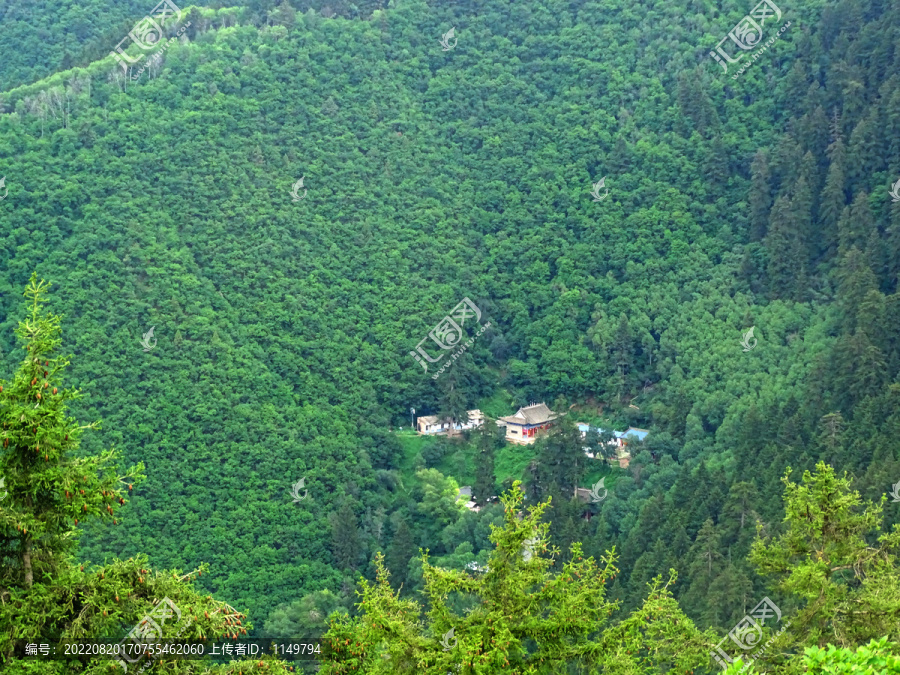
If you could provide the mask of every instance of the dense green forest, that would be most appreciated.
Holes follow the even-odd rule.
[[[900,0],[832,0],[780,5],[762,24],[763,42],[791,23],[743,74],[709,56],[719,44],[736,55],[729,31],[757,9],[753,2],[684,0],[659,3],[467,0],[270,1],[180,6],[156,60],[132,46],[127,70],[110,54],[155,4],[46,1],[27,6],[0,0],[0,377],[12,382],[23,372],[21,322],[35,321],[34,305],[21,299],[35,270],[62,334],[46,359],[72,357],[51,387],[81,393],[66,403],[73,424],[95,424],[72,445],[58,440],[54,461],[120,461],[141,475],[117,502],[114,527],[93,517],[65,525],[79,547],[47,545],[72,570],[174,571],[185,603],[224,602],[252,636],[352,635],[369,649],[407,637],[388,659],[338,661],[332,672],[398,672],[427,658],[414,649],[415,615],[435,612],[435,573],[473,576],[504,550],[493,533],[514,527],[507,514],[518,498],[535,508],[555,555],[545,574],[564,575],[578,559],[617,559],[605,587],[610,636],[644,610],[660,574],[667,579],[667,621],[690,622],[692,634],[678,634],[695,673],[718,672],[711,649],[765,597],[804,626],[778,636],[770,672],[856,672],[849,663],[900,655],[900,604],[890,592],[880,611],[890,621],[851,631],[806,588],[777,582],[788,553],[758,548],[791,531],[785,473],[845,476],[864,504],[883,504],[882,522],[855,531],[874,548],[878,526],[887,537],[900,520],[900,400],[900,177]],[[10,612],[10,588],[28,601],[45,579],[25,585],[23,519],[11,515],[20,490],[0,503],[0,642],[50,629]],[[448,368],[424,370],[410,354],[466,297],[480,312],[465,337],[490,324]],[[537,400],[566,416],[532,447],[506,443],[492,421]],[[610,429],[648,428],[625,467],[587,458],[577,421]],[[588,649],[552,655],[573,672],[665,672],[671,662],[610,665],[607,636]],[[481,430],[428,438],[410,431],[411,410],[458,420],[475,407],[489,416]],[[887,540],[877,573],[837,574],[836,599],[896,574],[894,539]],[[31,376],[0,395],[0,417],[19,425]],[[17,435],[0,450],[0,477],[24,476]],[[130,610],[103,627],[125,634],[154,595],[138,593]],[[557,672],[524,659],[468,672]],[[603,478],[609,496],[589,504],[572,496]],[[381,611],[392,614],[395,633],[365,622]],[[468,510],[456,495],[468,484],[481,510]],[[52,672],[19,660],[13,672]]]

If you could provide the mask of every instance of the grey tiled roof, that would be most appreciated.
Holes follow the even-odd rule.
[[[514,415],[500,418],[504,422],[522,425],[530,425],[541,424],[555,419],[560,416],[554,413],[543,403],[540,403],[521,408]]]

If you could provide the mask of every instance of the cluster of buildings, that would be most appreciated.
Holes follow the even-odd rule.
[[[513,415],[502,417],[497,420],[496,425],[505,429],[505,437],[508,442],[523,445],[533,444],[539,437],[547,433],[555,421],[565,413],[553,413],[545,403],[541,402],[522,407]],[[630,461],[630,453],[626,450],[630,440],[643,441],[649,432],[644,429],[632,427],[623,432],[606,432],[613,437],[607,444],[615,446],[619,466],[626,469]],[[416,426],[418,433],[430,435],[449,432],[451,426],[449,422],[433,415],[419,417]],[[453,431],[459,431],[480,427],[484,422],[484,414],[478,409],[468,411],[468,422],[453,424]],[[583,423],[576,424],[584,439],[590,430],[605,433],[603,429]],[[585,446],[585,454],[593,459],[594,454]]]
[[[449,421],[440,419],[436,414],[429,416],[422,416],[417,419],[416,426],[418,433],[427,435],[445,433],[449,432],[451,425]],[[484,421],[484,416],[480,410],[475,409],[467,411],[468,417],[468,422],[463,424],[459,423],[452,425],[454,431],[459,431],[476,428],[482,425]]]
[[[515,414],[499,418],[496,422],[497,426],[505,429],[505,439],[509,442],[521,445],[530,445],[550,430],[556,420],[567,413],[555,413],[542,401],[519,408]],[[627,449],[629,442],[642,441],[649,435],[649,430],[632,427],[623,432],[609,431],[579,422],[575,424],[585,440],[589,432],[597,432],[607,439],[606,444],[614,447],[619,468],[627,468],[630,462],[630,453]],[[451,426],[449,422],[435,415],[418,417],[416,428],[419,434],[428,435],[449,433]],[[484,414],[479,410],[467,410],[468,422],[453,424],[453,432],[480,427],[484,422]],[[459,489],[456,501],[465,501],[465,507],[472,511],[478,512],[480,508],[473,499],[471,486],[464,486]],[[576,488],[576,497],[586,502],[597,501],[591,490]],[[585,456],[594,459],[595,455],[588,446],[583,446]],[[475,571],[484,571],[474,563],[470,563],[468,569]],[[583,517],[590,519],[591,515],[589,510]]]

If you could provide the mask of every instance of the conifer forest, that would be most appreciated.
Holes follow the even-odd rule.
[[[0,675],[900,675],[900,0],[197,0],[0,0]]]

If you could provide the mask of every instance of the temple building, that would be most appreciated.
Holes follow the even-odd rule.
[[[497,425],[505,428],[505,437],[507,441],[519,444],[532,444],[540,436],[546,434],[548,429],[552,427],[552,422],[562,415],[553,412],[542,402],[520,408],[514,415],[499,418]]]

